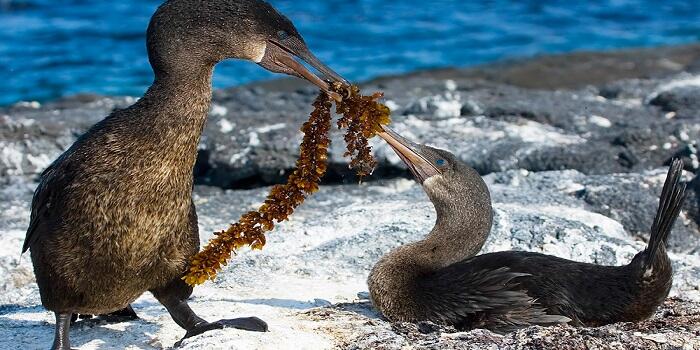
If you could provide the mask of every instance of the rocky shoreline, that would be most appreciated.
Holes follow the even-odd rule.
[[[503,336],[480,330],[461,333],[434,325],[391,324],[381,319],[361,297],[367,272],[379,257],[397,245],[418,239],[430,229],[435,213],[419,187],[409,180],[405,168],[389,148],[374,139],[379,168],[362,186],[347,168],[341,136],[336,130],[330,156],[330,172],[320,193],[309,200],[292,219],[270,235],[270,244],[261,252],[241,252],[216,282],[195,291],[194,306],[211,314],[226,310],[259,314],[272,323],[272,333],[261,335],[226,330],[188,340],[182,347],[273,348],[291,336],[300,339],[300,348],[385,349],[561,349],[700,349],[700,188],[698,151],[700,136],[700,44],[675,47],[549,56],[466,69],[444,69],[376,79],[362,85],[365,92],[382,90],[393,113],[393,128],[411,139],[451,150],[486,176],[496,209],[493,232],[484,251],[515,249],[536,251],[599,264],[624,264],[645,245],[667,164],[673,156],[684,159],[689,196],[669,241],[675,271],[673,297],[651,320],[638,324],[618,324],[597,328],[530,328]],[[287,79],[216,91],[195,171],[196,197],[203,242],[243,212],[261,201],[269,185],[283,181],[294,164],[301,135],[297,129],[307,117],[317,91],[299,81]],[[28,208],[37,175],[85,130],[113,110],[133,103],[135,98],[81,95],[45,103],[21,102],[0,109],[0,322],[0,336],[31,348],[50,343],[52,317],[41,309],[28,256],[18,256],[28,220]],[[96,337],[116,348],[131,346],[148,349],[171,346],[182,334],[149,295],[135,303],[142,320],[127,323],[128,332],[114,333],[107,325],[77,331],[75,344],[81,349],[104,348],[92,339]]]
[[[418,141],[431,142],[455,151],[483,174],[517,168],[535,171],[570,169],[596,174],[639,171],[663,165],[672,155],[687,158],[687,170],[696,172],[699,167],[697,153],[700,77],[700,45],[601,53],[582,53],[536,58],[522,62],[502,63],[467,69],[447,69],[413,73],[403,76],[379,78],[361,85],[365,91],[385,91],[387,104],[393,108],[394,128],[409,130]],[[317,90],[298,80],[283,79],[224,90],[215,91],[210,117],[200,145],[200,155],[195,174],[199,183],[225,188],[246,188],[282,182],[294,163],[300,138],[298,127],[307,117]],[[36,175],[79,135],[113,110],[127,106],[136,100],[132,97],[106,97],[94,95],[79,95],[45,103],[21,102],[0,109],[0,175]],[[342,154],[342,139],[336,134],[327,183],[339,183],[348,174]],[[406,172],[380,150],[376,179]]]

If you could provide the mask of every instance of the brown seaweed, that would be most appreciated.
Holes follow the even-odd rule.
[[[246,213],[226,230],[215,233],[215,237],[209,241],[205,248],[193,257],[188,273],[183,277],[186,283],[193,286],[204,283],[208,279],[213,279],[237,249],[247,245],[254,249],[262,249],[266,242],[264,232],[272,230],[275,222],[279,223],[287,219],[306,197],[318,190],[320,181],[327,169],[328,148],[330,144],[329,134],[331,123],[331,100],[326,93],[322,92],[313,103],[314,108],[309,119],[301,129],[304,135],[300,148],[300,154],[296,164],[296,168],[288,178],[286,184],[274,186],[264,202],[257,210]],[[346,86],[334,83],[331,90],[343,94],[343,100],[336,105],[336,112],[343,115],[338,122],[339,127],[348,129],[345,138],[347,145],[346,156],[351,156],[351,168],[356,169],[359,176],[369,175],[376,165],[367,140],[381,130],[381,125],[389,123],[389,109],[377,101],[383,94],[377,93],[371,96],[362,96],[357,86]]]
[[[343,116],[337,121],[338,128],[348,128],[344,138],[347,145],[345,156],[351,156],[350,168],[355,169],[359,177],[370,175],[378,163],[372,155],[368,140],[381,131],[381,126],[390,124],[390,109],[377,101],[384,95],[379,91],[369,96],[361,96],[359,88],[355,85],[347,86],[336,82],[332,87],[333,91],[340,93],[343,99],[336,104],[336,112]]]

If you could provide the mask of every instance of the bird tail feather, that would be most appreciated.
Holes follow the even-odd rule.
[[[662,244],[665,246],[667,239],[675,221],[678,216],[685,198],[685,192],[686,184],[681,181],[683,166],[683,162],[679,159],[673,159],[664,184],[660,198],[659,205],[651,230],[650,240],[645,251],[646,259],[644,263],[645,270],[653,267],[657,259],[657,253]]]

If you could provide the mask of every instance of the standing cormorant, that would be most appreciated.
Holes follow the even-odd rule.
[[[638,321],[650,317],[667,296],[672,284],[672,267],[666,252],[666,241],[683,202],[685,186],[681,181],[682,161],[673,160],[661,194],[659,207],[652,228],[648,246],[625,266],[603,266],[572,261],[544,254],[519,251],[505,251],[474,256],[481,249],[491,229],[492,209],[488,188],[477,172],[446,151],[412,143],[389,129],[379,135],[388,142],[421,184],[435,208],[437,215],[435,227],[423,240],[402,246],[385,255],[373,268],[368,279],[371,301],[390,321],[429,321],[456,326],[461,329],[484,328],[502,331],[533,325],[568,324],[592,326],[624,321]]]
[[[328,84],[296,61],[295,57],[309,63],[332,81],[345,81],[315,57],[291,22],[266,2],[257,0],[170,0],[161,5],[151,19],[147,33],[147,45],[149,60],[155,74],[154,82],[141,99],[130,107],[114,112],[91,128],[43,172],[33,198],[30,223],[22,251],[29,249],[43,306],[56,314],[56,330],[52,349],[69,349],[69,328],[72,314],[104,314],[125,308],[143,293],[149,291],[165,306],[175,322],[187,331],[185,338],[213,329],[229,327],[258,331],[267,331],[266,323],[255,317],[206,322],[192,311],[186,301],[193,291],[181,278],[187,269],[190,259],[199,249],[197,216],[192,200],[193,172],[199,140],[206,120],[212,94],[211,79],[214,66],[220,61],[231,58],[252,61],[271,71],[301,77],[313,83],[338,100],[340,95],[328,91]]]

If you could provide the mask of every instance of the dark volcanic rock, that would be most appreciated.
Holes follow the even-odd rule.
[[[667,91],[660,93],[650,101],[651,105],[659,106],[664,111],[671,112],[675,112],[677,117],[682,118],[697,118],[700,114],[700,86],[688,86]]]
[[[495,74],[496,68],[491,66],[474,69],[425,72],[399,77],[379,79],[365,86],[367,90],[383,90],[395,111],[394,118],[398,129],[402,124],[414,131],[418,141],[437,143],[442,137],[444,146],[459,153],[483,173],[518,168],[533,170],[575,169],[587,173],[629,172],[658,167],[690,146],[697,148],[698,132],[698,78],[692,74],[668,75],[679,70],[668,67],[686,67],[700,56],[696,46],[658,50],[601,54],[577,54],[539,58],[521,63],[497,64],[512,75]],[[282,181],[294,164],[300,135],[298,128],[307,117],[316,91],[304,83],[283,81],[277,89],[254,86],[216,91],[210,118],[201,142],[201,152],[195,173],[198,183],[228,188],[249,187]],[[0,174],[37,174],[81,133],[112,110],[132,103],[134,99],[81,95],[46,104],[22,103],[0,110],[0,133],[1,139]],[[554,69],[575,71],[587,76],[597,76],[631,66],[630,62],[637,62],[632,77],[654,76],[658,78],[611,81],[603,78],[590,82],[603,84],[600,88],[584,87],[577,90],[534,90],[522,87],[571,87],[572,84],[531,86],[516,78]],[[346,168],[347,160],[342,158],[342,139],[336,134],[328,180],[341,183],[346,175],[353,180]],[[381,155],[377,177],[393,176],[404,171],[395,162],[389,162]],[[695,172],[697,154],[686,154],[690,170]],[[590,66],[583,57],[601,64]],[[467,144],[461,139],[477,135]],[[664,63],[663,59],[676,61],[676,65]],[[294,89],[284,88],[284,82],[293,85]],[[666,58],[659,57],[660,52],[666,52]]]
[[[687,209],[687,213],[693,218],[696,223],[700,223],[700,174],[695,176],[692,182],[688,184],[688,187],[685,208]]]
[[[0,109],[0,177],[11,175],[37,175],[76,140],[75,139],[92,125],[101,120],[115,108],[123,108],[134,102],[135,98],[110,98],[91,95],[79,95],[72,97],[58,100],[42,105],[36,102],[21,102],[9,107]]]
[[[438,79],[476,79],[533,89],[576,89],[591,85],[601,85],[620,80],[638,78],[658,78],[684,71],[694,73],[700,72],[700,44],[691,45],[620,50],[609,52],[579,52],[562,55],[543,56],[525,60],[516,60],[468,69],[451,68],[417,72],[401,76],[422,79],[431,78]],[[373,82],[382,83],[394,79],[395,77],[376,78]]]
[[[483,174],[516,169],[535,171],[574,169],[585,174],[601,174],[635,172],[662,167],[673,157],[683,157],[687,170],[696,174],[699,166],[697,151],[700,134],[699,92],[700,78],[693,73],[684,73],[700,56],[700,46],[692,45],[685,47],[606,53],[582,53],[533,59],[518,64],[510,63],[463,70],[440,70],[379,79],[365,85],[365,91],[383,90],[393,111],[394,128],[415,140],[451,150]],[[295,164],[301,133],[297,130],[308,117],[317,90],[300,82],[285,81],[274,87],[269,83],[215,91],[210,117],[201,140],[199,157],[194,173],[197,183],[225,188],[250,188],[283,181]],[[112,98],[89,95],[81,95],[45,104],[21,103],[0,110],[0,175],[36,175],[74,141],[76,137],[115,108],[122,108],[134,102],[134,98]],[[352,183],[357,181],[347,167],[341,134],[335,130],[326,183]],[[405,168],[389,148],[374,140],[380,165],[372,178],[407,176]],[[536,76],[538,71],[564,79],[558,86],[553,79],[528,84],[525,78]],[[631,217],[624,221],[633,230],[647,222]],[[602,205],[611,198],[588,197],[592,205]],[[572,78],[563,78],[567,70],[585,84],[574,84]],[[698,214],[690,212],[689,216],[697,221]]]

